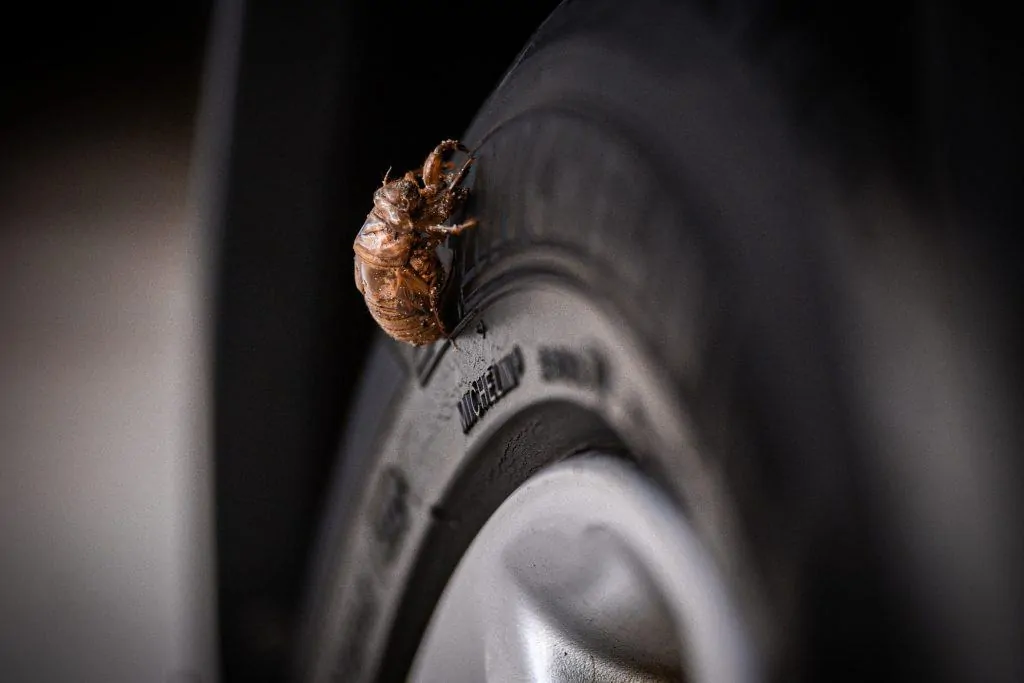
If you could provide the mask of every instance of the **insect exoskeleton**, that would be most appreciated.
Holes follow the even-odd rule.
[[[396,340],[419,346],[450,336],[441,315],[441,295],[447,277],[436,250],[449,236],[476,225],[474,218],[453,226],[443,225],[467,198],[468,190],[460,186],[474,159],[471,155],[458,171],[445,171],[444,158],[455,150],[470,151],[455,140],[444,140],[430,153],[420,171],[410,171],[401,178],[388,182],[387,178],[374,194],[374,204],[354,242],[356,286],[363,295],[371,315],[386,333]]]

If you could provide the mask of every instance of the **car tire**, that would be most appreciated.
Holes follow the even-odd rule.
[[[534,36],[461,139],[476,153],[465,214],[480,224],[452,242],[449,311],[454,338],[417,349],[379,338],[351,411],[320,541],[298,667],[302,680],[405,680],[445,585],[489,516],[526,482],[561,461],[596,451],[621,459],[666,496],[698,536],[745,624],[757,678],[777,680],[849,680],[1010,675],[1021,662],[1009,643],[1021,613],[996,597],[1012,561],[1005,531],[1019,528],[995,482],[1006,458],[990,448],[978,412],[945,413],[990,395],[996,372],[979,372],[966,385],[951,369],[959,362],[987,364],[979,347],[943,343],[972,324],[942,304],[946,283],[961,263],[942,239],[921,230],[928,217],[897,189],[885,197],[866,189],[837,152],[798,126],[793,93],[739,48],[736,38],[694,10],[651,0],[630,3],[564,2]],[[941,498],[962,476],[980,491],[984,504],[943,506]],[[933,531],[946,523],[965,532],[937,541]],[[937,413],[916,410],[925,396],[938,402]],[[947,441],[922,438],[940,426]]]

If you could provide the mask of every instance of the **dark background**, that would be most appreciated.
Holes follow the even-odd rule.
[[[210,178],[221,209],[212,216],[214,336],[213,458],[219,667],[224,680],[279,680],[287,670],[308,558],[349,395],[374,331],[351,280],[351,241],[369,208],[371,194],[389,165],[403,171],[416,165],[440,139],[458,136],[554,2],[320,3],[250,3],[244,13],[235,93],[231,96],[207,59],[207,46],[218,41],[215,3],[24,5],[17,21],[6,21],[0,56],[0,178],[8,188],[23,186],[28,176],[46,205],[47,176],[31,175],[39,159],[73,159],[84,145],[99,151],[84,161],[98,170],[124,156],[125,130],[160,139],[171,156],[185,158],[193,146],[202,154],[226,154],[226,164]],[[229,145],[216,138],[227,132],[199,114],[204,106],[233,121]],[[22,229],[20,216],[1,212],[0,230],[9,236]],[[180,201],[187,180],[178,169],[174,197]],[[43,295],[15,305],[25,309],[40,307]],[[230,22],[231,7],[225,3],[221,20]],[[73,354],[76,330],[65,341]]]

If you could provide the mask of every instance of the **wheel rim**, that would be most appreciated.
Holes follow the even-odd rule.
[[[746,634],[709,556],[674,504],[631,465],[606,455],[589,454],[552,467],[525,483],[494,513],[473,542],[445,590],[421,644],[410,680],[420,683],[463,680],[596,681],[752,681]]]
[[[674,604],[671,623],[683,636],[648,651],[624,636],[592,644],[593,634],[571,632],[579,657],[609,653],[616,664],[634,658],[626,672],[635,680],[686,680],[753,680],[747,673],[763,660],[764,644],[758,585],[746,564],[730,501],[715,462],[701,456],[683,406],[639,345],[575,287],[552,275],[533,279],[528,286],[487,299],[475,316],[487,318],[487,332],[460,336],[458,353],[446,353],[424,365],[429,376],[405,387],[392,414],[399,418],[377,443],[360,447],[381,453],[371,472],[349,480],[360,482],[358,514],[350,519],[351,531],[339,525],[344,543],[330,543],[333,584],[325,586],[318,614],[311,621],[309,680],[408,680],[456,682],[489,680],[472,664],[486,652],[471,628],[451,628],[449,642],[464,640],[465,646],[438,646],[447,661],[439,668],[412,668],[418,651],[431,652],[427,631],[432,615],[441,615],[440,600],[471,545],[502,505],[510,506],[563,462],[590,463],[581,453],[612,453],[621,457],[620,486],[632,492],[626,499],[660,501],[653,509],[631,504],[619,506],[619,521],[607,520],[609,528],[632,525],[624,520],[662,520],[653,546],[681,534],[701,539],[687,544],[714,582],[715,604],[723,605],[721,646],[700,637],[718,623],[695,615],[664,589],[648,601]],[[467,431],[455,406],[467,385],[459,378],[474,378],[509,357],[519,359],[519,383]],[[506,673],[497,666],[490,680],[592,680],[597,670],[551,671],[547,679],[515,674],[511,663]],[[592,366],[589,372],[560,376],[545,354],[562,351],[573,354],[578,370]],[[600,635],[617,633],[606,620],[596,620]],[[437,406],[447,406],[446,419],[438,419]],[[746,632],[738,634],[738,610]]]

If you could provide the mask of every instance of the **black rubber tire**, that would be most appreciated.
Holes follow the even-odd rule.
[[[455,342],[412,351],[381,338],[371,358],[350,424],[319,552],[299,670],[305,680],[402,680],[445,581],[477,530],[506,496],[539,468],[592,447],[623,454],[670,492],[704,535],[749,620],[766,680],[1015,679],[1021,662],[1010,643],[1020,623],[1019,604],[989,599],[1014,583],[1012,492],[986,488],[989,475],[1007,463],[973,413],[920,415],[913,409],[922,396],[940,394],[942,405],[970,406],[992,392],[991,372],[960,383],[942,354],[986,368],[977,338],[950,351],[940,339],[972,324],[943,303],[955,273],[971,268],[944,239],[922,230],[927,215],[897,191],[884,197],[866,190],[839,152],[798,128],[791,95],[771,72],[756,67],[733,37],[689,10],[653,1],[564,3],[531,41],[462,139],[477,152],[467,212],[481,223],[455,247],[452,317],[460,323]],[[671,420],[687,427],[692,443],[670,443],[671,428],[637,397],[618,393],[634,369],[617,366],[612,348],[632,344],[672,392]],[[481,414],[466,432],[458,404],[473,381],[504,356],[520,364],[521,385]],[[563,343],[590,372],[550,372],[542,354],[590,323],[591,307],[617,326],[592,342],[597,354]],[[982,480],[986,498],[978,506],[942,504],[956,474],[925,476],[944,457]],[[929,529],[946,523],[987,537],[950,535],[939,547]],[[954,454],[920,435],[939,427],[958,447]],[[963,576],[955,559],[966,553],[987,569]],[[929,489],[915,504],[905,504],[904,490]],[[909,366],[915,371],[894,381],[889,373]],[[570,292],[554,304],[545,291]]]

